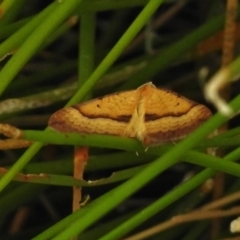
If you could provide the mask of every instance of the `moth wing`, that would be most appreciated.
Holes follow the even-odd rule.
[[[144,87],[142,90],[142,96],[145,100],[145,130],[144,137],[142,140],[144,145],[157,145],[166,142],[175,141],[183,138],[195,129],[211,116],[211,112],[206,106],[199,104],[184,97],[174,92],[168,90],[156,88],[154,85],[151,84],[147,85],[143,85]]]
[[[70,107],[63,108],[55,113],[51,116],[49,121],[49,125],[56,130],[63,132],[91,133],[102,134],[116,135],[123,136],[125,132],[125,129],[130,120],[135,107],[136,107],[138,100],[137,92],[135,91],[129,91],[117,93],[105,96],[101,98],[94,99],[87,102]]]

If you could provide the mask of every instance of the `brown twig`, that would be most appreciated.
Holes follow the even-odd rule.
[[[227,205],[228,204],[233,203],[235,201],[240,200],[240,192],[235,192],[237,193],[234,193],[220,199],[214,201],[208,204],[205,205],[200,209],[205,210],[210,210],[222,207]]]
[[[209,211],[201,210],[197,210],[187,214],[183,214],[178,216],[176,216],[169,220],[163,223],[161,223],[153,227],[139,233],[126,238],[123,240],[134,240],[143,239],[147,237],[151,236],[162,231],[183,223],[201,220],[212,219],[226,217],[226,216],[239,215],[240,213],[240,207],[235,207],[228,210],[217,210]]]
[[[225,27],[223,43],[223,50],[222,63],[222,67],[223,67],[229,64],[232,60],[234,58],[236,34],[236,30],[237,22],[236,24],[237,15],[237,11],[238,1],[236,0],[229,0],[227,1],[226,18]]]
[[[83,175],[86,163],[87,163],[88,157],[88,148],[86,147],[77,147],[75,148],[74,157],[74,178],[79,179],[83,179]],[[73,189],[73,198],[72,211],[74,212],[80,209],[82,205],[80,204],[82,200],[82,193],[81,191],[82,189],[83,188],[74,186]],[[77,240],[78,238],[78,236],[77,236],[72,239],[73,240]]]
[[[229,64],[232,60],[234,56],[235,43],[236,33],[236,27],[237,9],[238,1],[236,0],[229,0],[227,1],[226,12],[226,17],[224,34],[223,41],[222,67],[223,68]],[[218,173],[215,178],[215,186],[213,192],[213,199],[217,199],[221,197],[224,193],[225,175],[224,173]],[[218,237],[221,231],[221,219],[217,219],[212,222],[211,237],[214,239]],[[230,96],[230,88],[228,84],[226,83],[222,90],[222,97],[227,101],[229,100]],[[227,130],[229,125],[225,124],[219,129],[219,133]],[[220,152],[217,154],[221,156],[225,154],[224,153],[220,151]]]
[[[77,147],[75,148],[74,161],[74,178],[79,179],[83,179],[83,175],[86,163],[87,163],[88,157],[88,148],[84,147]],[[80,209],[81,205],[80,206],[81,199],[82,201],[81,188],[80,187],[73,187],[73,212]]]
[[[11,125],[7,124],[0,124],[0,134],[10,138],[11,139],[0,140],[0,150],[14,149],[18,148],[22,148],[30,146],[32,143],[33,142],[22,139],[22,131],[19,129]]]
[[[238,215],[239,213],[240,207],[236,207],[228,210],[214,210],[214,209],[225,206],[231,203],[240,199],[240,192],[236,192],[236,193],[231,194],[221,199],[219,199],[209,204],[204,205],[203,207],[199,209],[186,214],[182,214],[174,217],[168,220],[153,227],[136,234],[129,237],[124,240],[132,240],[143,239],[150,236],[165,230],[181,224],[187,222],[201,220],[206,219],[210,219],[219,218],[231,215]]]

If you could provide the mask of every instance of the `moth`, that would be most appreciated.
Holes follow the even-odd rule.
[[[211,116],[211,112],[206,106],[197,103],[169,90],[157,88],[150,81],[135,90],[114,93],[79,104],[61,109],[52,115],[49,120],[49,126],[58,131],[69,133],[92,134],[103,134],[135,138],[142,142],[144,146],[159,145],[168,142],[180,140],[194,130]]]

